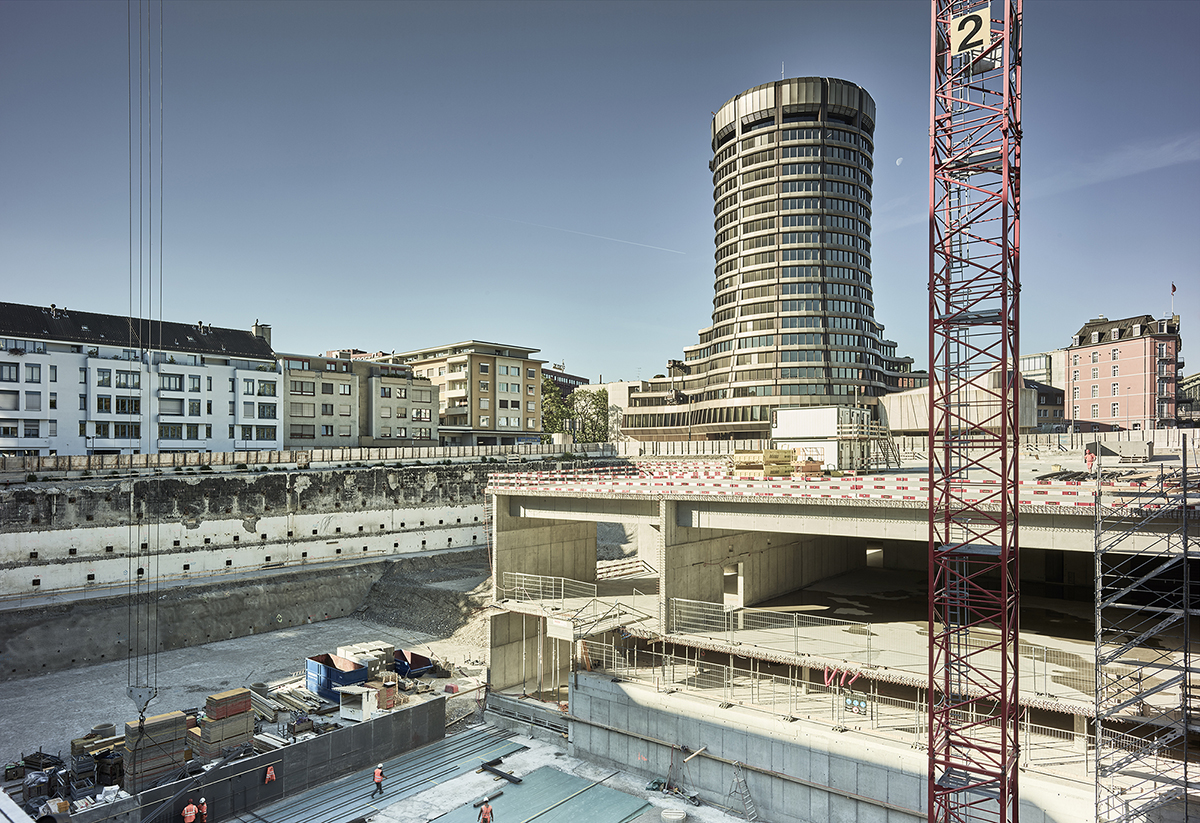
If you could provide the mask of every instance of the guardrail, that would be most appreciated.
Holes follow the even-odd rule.
[[[597,593],[595,584],[564,578],[509,572],[503,572],[501,589],[502,599],[511,599],[519,602],[542,601],[556,602],[559,608],[563,608],[566,600],[570,599],[595,600]]]
[[[548,729],[563,734],[568,733],[568,722],[556,708],[549,708],[539,702],[519,699],[493,692],[487,695],[487,710],[516,721]]]
[[[928,714],[925,702],[892,697],[854,688],[854,681],[838,670],[817,670],[821,682],[706,662],[700,659],[583,640],[592,671],[598,671],[666,693],[681,692],[725,707],[735,705],[792,719],[805,718],[841,729],[858,728],[879,731],[911,745],[925,745],[928,733]],[[1057,765],[1075,772],[1086,770],[1092,742],[1088,734],[1020,721],[1019,729],[1023,739],[1021,759],[1024,766],[1041,770]],[[999,717],[975,717],[984,727],[999,727]]]
[[[743,608],[727,610],[721,604],[672,597],[670,604],[671,619],[668,633],[696,635],[725,640],[731,645],[739,644],[771,649],[797,655],[811,652],[811,644],[820,643],[830,657],[853,660],[864,665],[872,665],[873,657],[870,624],[769,609]]]

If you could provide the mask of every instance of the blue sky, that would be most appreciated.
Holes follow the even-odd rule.
[[[781,76],[837,76],[862,84],[878,101],[873,262],[877,316],[904,352],[926,361],[928,16],[927,2],[552,2],[172,2],[164,9],[163,318],[247,329],[256,318],[273,325],[277,350],[311,353],[337,347],[402,350],[472,337],[529,346],[594,381],[652,376],[690,344],[711,316],[713,231],[709,115],[734,94]],[[1200,2],[1026,1],[1022,349],[1028,352],[1063,346],[1087,318],[1168,312],[1172,280],[1186,341],[1200,330],[1200,49]],[[0,10],[0,299],[123,314],[130,310],[126,3],[4,0]]]

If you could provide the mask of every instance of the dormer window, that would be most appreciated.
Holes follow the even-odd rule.
[[[1131,332],[1132,336],[1140,336],[1142,333],[1142,328],[1141,324],[1136,324],[1132,326]]]
[[[1119,339],[1119,329],[1115,328],[1111,330],[1110,339],[1115,341]]]
[[[1167,333],[1167,321],[1161,319],[1158,323],[1158,327],[1159,333]]]
[[[1100,332],[1096,331],[1091,334],[1091,343],[1095,344],[1099,342],[1100,336]]]

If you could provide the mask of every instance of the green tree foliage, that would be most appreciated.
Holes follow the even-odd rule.
[[[608,424],[609,416],[608,397],[607,390],[603,389],[596,391],[585,389],[577,389],[567,399],[572,411],[572,417],[576,422],[575,436],[577,441],[586,443],[607,442],[609,438]]]
[[[542,429],[548,442],[548,435],[570,431],[578,442],[606,442],[610,439],[608,395],[606,389],[597,391],[578,389],[564,399],[558,386],[548,377],[542,377]]]
[[[570,418],[570,411],[563,399],[560,388],[549,376],[543,376],[541,397],[542,401],[542,432],[547,435],[565,432],[566,421]],[[548,436],[543,439],[549,443]]]

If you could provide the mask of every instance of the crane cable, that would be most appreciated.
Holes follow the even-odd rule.
[[[150,380],[156,352],[162,349],[162,234],[163,0],[158,2],[158,180],[158,341],[154,341],[154,277],[155,225],[154,123],[153,0],[146,0],[144,19],[142,0],[138,0],[137,115],[136,187],[137,231],[134,227],[135,153],[133,131],[134,106],[133,33],[132,0],[127,0],[127,78],[129,165],[129,294],[127,366],[131,370],[118,378],[116,387],[137,388],[138,408],[126,407],[131,419],[138,420],[137,438],[141,453],[151,453],[151,426],[141,423],[143,408],[150,419]],[[160,525],[156,519],[139,524],[138,486],[143,488],[141,506],[146,515],[153,517],[160,489],[152,477],[140,485],[135,476],[130,484],[127,565],[129,596],[127,611],[127,693],[139,712],[139,744],[143,738],[146,708],[157,695],[159,637],[156,608],[161,584],[157,560]],[[135,313],[134,242],[137,246],[136,309]],[[138,363],[136,372],[130,367],[136,353]],[[147,379],[142,382],[143,362]]]

